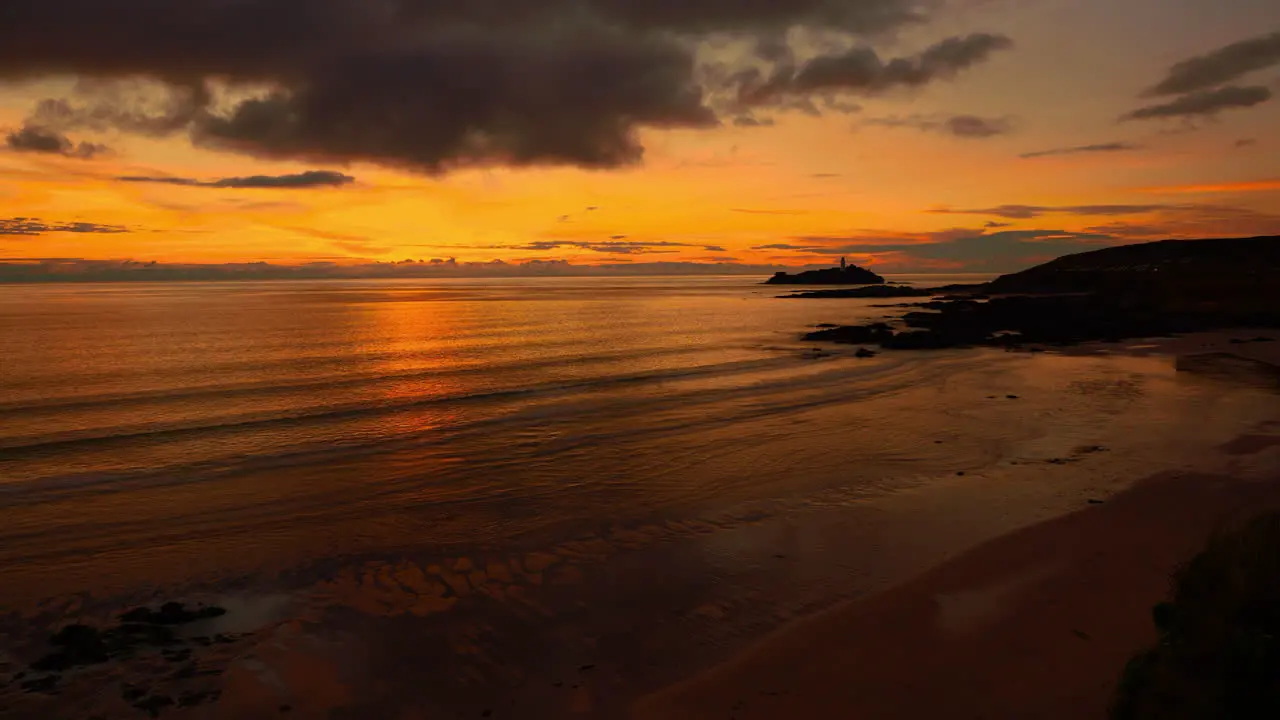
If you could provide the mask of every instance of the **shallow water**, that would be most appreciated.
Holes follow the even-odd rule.
[[[1079,506],[1159,469],[1218,463],[1216,448],[1273,416],[1274,391],[1209,373],[1179,372],[1170,357],[1028,355],[986,350],[897,353],[856,360],[850,347],[805,345],[796,338],[810,324],[866,321],[894,312],[868,300],[780,300],[749,277],[0,287],[0,568],[0,605],[18,611],[8,629],[16,657],[29,650],[18,629],[105,616],[130,603],[173,598],[219,601],[233,611],[208,632],[257,632],[206,661],[225,670],[219,717],[271,716],[286,701],[300,716],[415,717],[448,710],[523,717],[617,717],[634,694],[713,661],[789,618],[886,585],[994,534]],[[56,707],[103,710],[100,697],[66,691]]]

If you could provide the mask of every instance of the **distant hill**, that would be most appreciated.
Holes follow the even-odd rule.
[[[999,294],[1024,293],[1100,292],[1107,294],[1154,296],[1170,293],[1206,298],[1220,296],[1236,297],[1255,291],[1273,295],[1280,284],[1280,236],[1261,236],[1246,238],[1187,240],[1169,240],[1112,247],[1065,256],[1020,272],[1004,275],[990,282],[986,291]]]
[[[1030,344],[1068,344],[1098,340],[1113,341],[1218,329],[1280,327],[1280,235],[1248,238],[1176,241],[1172,240],[1108,248],[1066,256],[968,290],[969,296],[914,304],[925,310],[905,313],[900,320],[907,330],[897,330],[886,323],[831,327],[807,334],[804,339],[854,344],[877,344],[886,349],[933,349],[984,345],[1014,347]]]

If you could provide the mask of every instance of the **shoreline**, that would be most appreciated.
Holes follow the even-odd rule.
[[[667,521],[608,528],[529,547],[384,553],[337,557],[220,586],[225,592],[192,595],[190,586],[137,602],[151,605],[168,600],[216,603],[229,611],[211,631],[237,633],[234,642],[194,651],[200,672],[221,671],[223,680],[168,680],[156,675],[156,655],[67,674],[57,696],[29,695],[0,697],[18,717],[39,717],[54,708],[82,708],[86,716],[121,717],[118,700],[97,690],[119,679],[177,700],[222,690],[212,714],[222,717],[275,717],[277,704],[289,704],[293,717],[322,717],[340,708],[388,717],[413,704],[467,714],[521,708],[520,717],[624,717],[635,698],[728,661],[777,629],[842,601],[874,597],[981,543],[1123,492],[1135,479],[1175,463],[1205,473],[1217,471],[1219,451],[1246,460],[1280,442],[1253,429],[1277,416],[1252,377],[1202,382],[1201,373],[1240,374],[1234,364],[1191,369],[1185,379],[1158,344],[1151,347],[1100,346],[1115,358],[1009,354],[985,349],[959,363],[943,355],[936,364],[919,364],[920,380],[865,399],[805,410],[763,427],[764,435],[787,438],[796,419],[806,422],[804,475],[779,474],[766,494],[753,482],[752,503],[722,515],[694,508]],[[78,619],[95,626],[110,622],[95,615],[110,598],[85,596],[82,604],[47,606],[40,615],[52,624]],[[340,698],[311,692],[318,676],[347,693]],[[1215,411],[1232,420],[1206,432],[1197,419]],[[1010,434],[1013,418],[1040,418]],[[841,447],[860,462],[851,470],[846,455],[822,450]],[[875,448],[856,445],[858,437],[877,437]],[[367,658],[368,665],[350,666],[349,657]],[[1276,344],[1247,345],[1258,353]],[[433,677],[430,695],[420,688]]]
[[[1103,719],[1126,661],[1156,641],[1150,608],[1165,598],[1173,570],[1200,549],[1213,530],[1231,526],[1268,509],[1280,508],[1280,418],[1218,446],[1221,472],[1164,470],[1145,477],[1106,499],[982,542],[899,584],[785,625],[735,656],[701,674],[642,697],[632,708],[635,720],[664,719],[811,717],[892,718],[945,717]],[[1280,356],[1273,344],[1240,346],[1221,333],[1151,343],[1131,351],[1173,352],[1180,363],[1195,356],[1225,354],[1280,370]],[[1113,352],[1101,343],[1075,348],[1076,353]]]

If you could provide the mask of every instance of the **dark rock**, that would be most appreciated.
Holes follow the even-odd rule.
[[[128,702],[132,702],[141,698],[150,690],[143,686],[134,685],[127,683],[121,683],[121,698]]]
[[[1091,498],[1087,500],[1087,503],[1093,505],[1100,504],[1104,504],[1105,502],[1104,500]]]
[[[579,671],[589,671],[595,668],[595,664],[587,664],[579,667]]]
[[[29,693],[39,693],[52,694],[56,693],[58,684],[61,678],[57,673],[24,681],[19,685],[23,691]]]
[[[1020,399],[1019,396],[1012,394],[1007,394],[1005,399]]]
[[[189,609],[182,603],[176,602],[167,602],[161,606],[157,612],[144,607],[135,608],[120,616],[122,623],[137,624],[170,625],[177,625],[220,616],[226,613],[226,609],[216,606],[208,606]]]
[[[31,665],[32,669],[41,671],[56,670],[64,670],[72,667],[102,663],[108,660],[107,646],[98,630],[84,624],[74,624],[65,627],[50,638],[50,643],[61,649],[39,659]]]
[[[291,705],[286,704],[282,704],[278,706],[278,711],[282,713],[289,713],[292,709]]]
[[[161,709],[171,706],[175,704],[173,699],[166,695],[153,695],[133,705],[134,707],[145,711],[153,718],[158,717]]]
[[[220,691],[214,690],[208,691],[185,691],[179,695],[176,703],[178,707],[193,707],[215,701],[220,697]]]
[[[105,634],[109,640],[124,645],[152,645],[161,646],[173,644],[176,640],[173,630],[168,627],[146,623],[123,623],[115,628],[108,630]]]
[[[957,471],[955,474],[958,476],[965,476],[966,473],[963,471]]]
[[[145,607],[137,607],[119,616],[121,623],[145,623],[151,621],[152,611]]]
[[[892,285],[869,285],[861,287],[832,289],[813,291],[780,296],[785,299],[858,298],[930,297],[936,294],[934,290],[927,288],[916,288]]]
[[[196,676],[197,666],[195,662],[190,662],[180,668],[171,675],[171,678],[176,679],[186,679]]]
[[[881,284],[885,283],[884,278],[869,270],[854,265],[850,265],[844,268],[831,268],[801,272],[794,275],[784,272],[779,272],[765,282],[768,284],[818,284],[841,285],[858,284],[862,285]]]
[[[881,347],[886,349],[903,350],[938,349],[955,347],[956,343],[941,335],[932,331],[923,330],[917,331],[895,333],[890,337],[881,341]]]
[[[882,323],[875,323],[864,326],[844,326],[815,331],[806,334],[802,339],[807,340],[815,340],[849,344],[865,344],[882,342],[893,336],[893,332],[889,325]]]
[[[874,351],[870,350],[866,348],[859,348],[855,353],[855,357],[862,358],[867,358],[874,357],[878,354]]]

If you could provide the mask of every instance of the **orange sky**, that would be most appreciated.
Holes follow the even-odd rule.
[[[981,243],[951,255],[917,254],[884,246],[943,243],[956,228],[971,235],[1056,230],[1091,235],[1081,243],[1181,237],[1280,233],[1280,100],[1220,113],[1188,129],[1179,121],[1116,121],[1119,115],[1147,102],[1137,97],[1175,62],[1257,34],[1267,20],[1280,31],[1280,14],[1266,3],[1244,3],[1240,18],[1217,15],[1214,30],[1194,23],[1213,3],[1187,2],[1164,5],[1184,9],[1151,18],[1158,4],[1144,0],[1122,10],[1100,3],[990,1],[904,33],[889,44],[886,54],[911,54],[946,35],[980,30],[1006,33],[1016,45],[948,81],[856,101],[863,109],[855,113],[769,112],[773,126],[641,131],[645,160],[632,168],[597,170],[560,167],[466,170],[436,177],[362,162],[347,164],[267,160],[195,147],[181,134],[159,139],[113,131],[73,133],[73,140],[105,143],[111,155],[85,159],[50,153],[0,151],[0,218],[30,217],[51,225],[80,222],[123,227],[119,233],[58,231],[0,235],[0,258],[128,259],[179,263],[358,261],[456,257],[460,261],[564,259],[576,264],[661,261],[803,264],[835,260],[820,248],[838,247],[858,260],[888,268],[987,269]],[[355,178],[349,185],[321,188],[225,188],[119,181],[120,176],[177,177],[213,182],[221,178],[300,173],[312,170],[340,171]],[[17,131],[36,100],[69,92],[74,79],[60,76],[0,83],[0,130]],[[989,137],[960,137],[938,125],[958,113],[998,120],[1004,130]],[[1021,154],[1122,142],[1136,149],[1049,154],[1024,159]],[[1280,62],[1255,74],[1263,84],[1280,78]],[[644,252],[609,252],[603,242],[640,246]]]

